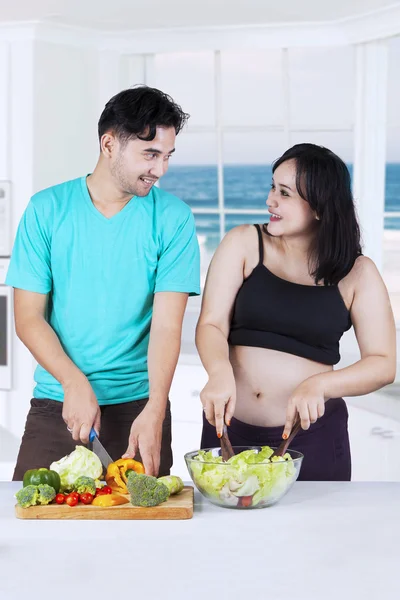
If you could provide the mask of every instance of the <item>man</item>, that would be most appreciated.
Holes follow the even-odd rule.
[[[87,443],[92,426],[113,458],[136,457],[143,461],[146,473],[152,475],[168,475],[172,464],[171,437],[171,416],[168,395],[179,355],[182,323],[188,295],[199,295],[199,251],[193,216],[185,202],[153,186],[167,170],[169,160],[175,150],[175,139],[189,116],[163,92],[145,85],[120,92],[108,102],[99,120],[100,157],[93,174],[43,190],[32,197],[19,225],[6,283],[15,288],[14,302],[16,333],[38,362],[35,377],[36,384],[13,478],[20,481],[26,469],[47,466],[74,450],[76,442]]]

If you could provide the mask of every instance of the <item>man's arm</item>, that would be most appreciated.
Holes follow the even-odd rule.
[[[30,351],[39,364],[63,385],[69,381],[80,372],[64,351],[57,336],[45,318],[48,295],[27,291],[20,289],[14,289],[14,305],[15,325],[17,336]]]
[[[133,422],[127,451],[124,456],[133,458],[139,450],[144,465],[146,474],[157,475],[159,470],[162,432],[162,425],[164,420],[168,396],[179,356],[181,341],[182,323],[188,297],[188,293],[168,292],[160,292],[155,294],[148,352],[149,392],[149,400],[141,415]]]
[[[183,317],[187,305],[188,293],[161,292],[155,294],[153,314],[150,335],[148,354],[149,386],[150,384],[149,401],[147,407],[149,411],[160,414],[164,418],[167,400],[180,352]]]
[[[87,442],[92,425],[98,433],[100,426],[100,410],[92,389],[86,377],[71,360],[64,351],[56,334],[45,318],[48,295],[15,288],[14,293],[14,309],[16,333],[19,338],[30,351],[38,363],[56,379],[62,385],[64,392],[63,418],[67,425],[72,431],[73,440]]]

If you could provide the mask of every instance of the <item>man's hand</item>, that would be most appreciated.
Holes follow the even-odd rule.
[[[146,407],[134,421],[131,428],[127,450],[122,458],[134,458],[139,453],[147,475],[157,476],[159,471],[162,436],[162,428],[164,416]]]
[[[64,393],[64,399],[62,416],[75,441],[80,441],[85,444],[89,442],[89,436],[92,426],[98,435],[100,431],[101,414],[97,399],[87,378],[81,373],[63,385]]]

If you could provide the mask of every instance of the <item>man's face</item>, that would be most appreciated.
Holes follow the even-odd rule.
[[[168,170],[169,160],[174,150],[176,134],[174,128],[157,127],[155,139],[148,141],[134,139],[123,143],[117,138],[109,134],[111,141],[108,154],[111,174],[122,193],[133,196],[147,196],[155,182]]]

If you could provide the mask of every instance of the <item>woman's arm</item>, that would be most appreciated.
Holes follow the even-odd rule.
[[[232,368],[229,359],[228,339],[230,324],[234,303],[237,293],[243,282],[243,278],[246,240],[250,237],[250,226],[240,226],[230,231],[225,237],[219,246],[211,262],[208,272],[203,296],[201,312],[196,330],[196,345],[202,362],[210,379],[201,394],[201,399],[205,412],[207,420],[217,428],[217,434],[222,434],[224,420],[228,424],[234,412],[236,397],[235,385]],[[256,243],[255,234],[251,240]]]
[[[299,385],[289,401],[284,436],[289,434],[298,411],[302,421],[302,428],[306,429],[324,413],[323,404],[325,400],[336,397],[364,395],[379,389],[394,381],[396,370],[396,332],[393,314],[387,290],[380,274],[372,260],[360,256],[354,268],[354,297],[350,312],[361,355],[361,359],[351,366],[313,376]]]
[[[393,314],[387,290],[380,274],[374,263],[364,256],[358,260],[354,298],[350,312],[362,359],[349,367],[322,374],[318,376],[323,383],[326,399],[333,397],[352,396],[367,394],[393,382],[396,374],[396,331]]]

